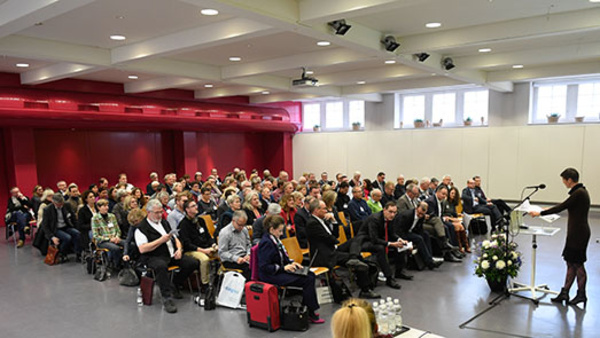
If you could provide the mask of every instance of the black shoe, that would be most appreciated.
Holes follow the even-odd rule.
[[[349,259],[346,263],[345,265],[349,268],[353,268],[353,269],[361,271],[365,271],[369,268],[367,264],[357,259]]]
[[[163,303],[165,311],[169,313],[175,313],[177,312],[177,308],[174,302],[171,298],[166,298]]]
[[[180,291],[177,287],[174,288],[173,297],[176,299],[183,299],[183,296]]]
[[[568,300],[568,305],[576,305],[581,302],[585,303],[584,304],[584,308],[586,307],[587,303],[587,298],[585,290],[578,290],[577,293],[576,297],[569,301]]]
[[[408,275],[402,272],[400,272],[395,274],[395,277],[398,278],[405,280],[413,280],[413,276],[412,275]]]
[[[450,251],[450,254],[457,259],[462,259],[464,257],[463,254],[462,255],[459,251],[455,251],[454,250]]]
[[[454,257],[454,256],[449,253],[446,253],[444,256],[444,261],[449,262],[457,263],[461,263],[463,261],[460,259],[458,259]]]
[[[81,263],[82,261],[81,254],[77,254],[75,260],[76,262]]]
[[[458,250],[460,249],[456,246],[453,246],[447,239],[444,244],[444,249],[453,250]]]
[[[432,269],[437,268],[443,264],[443,261],[437,261],[431,260],[427,265],[427,266],[430,270],[434,270]]]
[[[390,276],[391,277],[387,277],[386,284],[388,286],[394,289],[401,289],[401,285],[393,278]]]
[[[370,299],[378,299],[382,296],[372,290],[369,289],[365,291],[361,290],[359,294],[359,298]]]
[[[561,290],[557,297],[551,299],[552,302],[562,303],[564,300],[567,305],[569,302],[569,295],[568,291],[564,288],[561,288]]]

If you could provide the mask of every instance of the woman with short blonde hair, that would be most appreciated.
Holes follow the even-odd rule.
[[[371,324],[367,312],[361,307],[353,303],[351,303],[346,306],[344,306],[334,313],[331,326],[333,338],[371,338],[372,336]]]

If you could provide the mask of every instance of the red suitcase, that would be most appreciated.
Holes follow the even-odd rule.
[[[266,329],[271,332],[280,328],[280,311],[279,306],[278,291],[276,286],[270,284],[259,282],[254,282],[252,281],[245,284],[245,288],[246,302],[248,322],[250,326]]]

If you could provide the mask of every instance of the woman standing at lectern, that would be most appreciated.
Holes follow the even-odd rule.
[[[567,168],[560,175],[565,186],[570,189],[568,198],[560,204],[540,212],[529,212],[532,217],[557,213],[566,209],[568,210],[567,236],[565,245],[562,255],[567,264],[567,272],[564,286],[558,296],[550,300],[553,302],[565,302],[570,305],[576,305],[582,301],[585,307],[587,303],[587,299],[585,290],[587,278],[587,274],[583,263],[587,260],[586,253],[591,233],[588,221],[588,215],[590,207],[590,199],[587,189],[579,182],[579,174],[575,168]],[[578,288],[576,297],[569,301],[569,291],[575,279],[576,277]]]

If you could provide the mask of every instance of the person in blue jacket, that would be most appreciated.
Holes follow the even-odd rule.
[[[309,272],[307,275],[293,274],[295,270],[302,268],[302,265],[298,262],[293,262],[289,257],[285,248],[279,238],[280,238],[284,230],[285,220],[279,215],[269,215],[263,220],[264,234],[259,244],[258,253],[259,281],[281,286],[294,286],[301,287],[303,291],[303,303],[307,306],[309,313],[309,320],[313,323],[324,323],[323,319],[319,318],[319,314],[315,312],[319,307],[316,294],[315,285],[315,276],[313,272]]]

